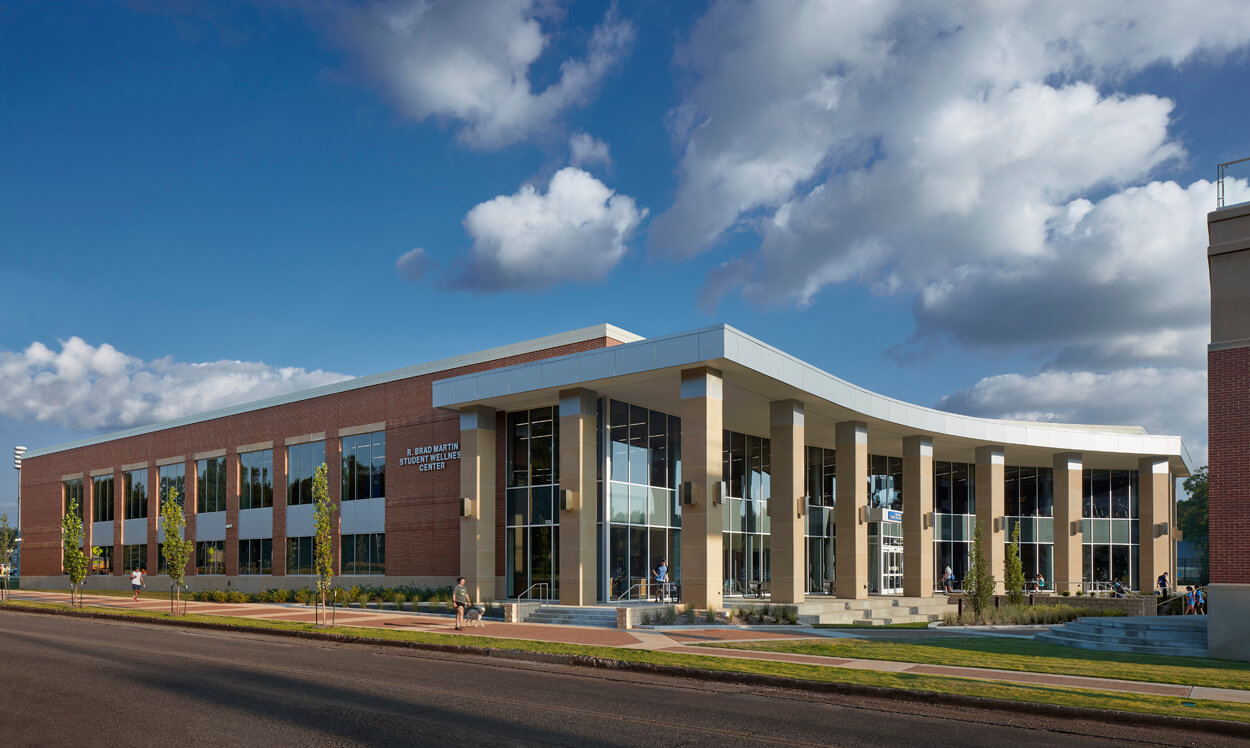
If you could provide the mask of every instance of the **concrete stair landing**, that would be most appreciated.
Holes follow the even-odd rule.
[[[1035,635],[1034,640],[1079,648],[1166,655],[1207,657],[1207,616],[1137,616],[1133,617],[1084,617]]]
[[[945,596],[923,597],[879,596],[856,600],[832,598],[810,598],[799,606],[799,623],[804,624],[843,624],[876,625],[929,622],[939,621],[946,612],[956,613],[957,606],[948,602]]]
[[[559,606],[553,605],[541,607],[525,616],[524,621],[528,623],[560,624],[567,625],[617,628],[617,613],[615,607],[569,606]]]

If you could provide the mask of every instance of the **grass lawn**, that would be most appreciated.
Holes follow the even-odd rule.
[[[854,684],[1035,703],[1044,703],[1133,712],[1228,720],[1250,723],[1250,705],[1149,695],[1127,694],[1076,688],[1044,687],[960,678],[866,671],[832,667],[618,648],[413,631],[374,629],[340,626],[318,630],[325,633],[372,639],[419,642],[543,653],[577,655],[628,662],[785,677],[808,681]],[[184,620],[236,625],[241,628],[317,631],[311,624],[236,618],[227,616],[187,615]],[[88,607],[86,611],[144,619],[168,618],[165,613]],[[0,608],[66,608],[59,604],[27,602],[0,603]]]
[[[837,657],[990,668],[1010,670],[1238,689],[1250,689],[1250,663],[1211,659],[1163,656],[1072,648],[1020,638],[978,636],[970,637],[929,637],[922,640],[882,639],[840,639],[723,643],[702,643],[696,646],[721,647]]]

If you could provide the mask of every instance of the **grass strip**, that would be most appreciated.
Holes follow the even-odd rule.
[[[928,638],[921,641],[904,641],[897,639],[838,639],[747,642],[700,643],[695,646],[791,653],[795,654],[988,668],[1005,670],[1118,679],[1134,681],[1250,690],[1250,664],[1225,660],[1127,653],[1072,648],[1015,637],[951,637]]]
[[[984,681],[968,678],[881,672],[783,662],[743,659],[645,650],[416,631],[337,626],[318,629],[311,624],[211,615],[190,614],[176,620],[233,626],[238,629],[261,629],[336,635],[363,640],[410,642],[585,657],[601,660],[723,672],[773,676],[813,682],[868,686],[921,692],[1116,711],[1250,723],[1250,705],[1215,701],[1064,687],[1054,687]],[[170,620],[168,614],[87,606],[82,611],[145,620]],[[43,602],[12,601],[3,605],[14,608],[39,608],[72,611],[65,605]]]

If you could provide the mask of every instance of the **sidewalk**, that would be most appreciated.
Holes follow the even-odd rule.
[[[1242,690],[967,667],[701,647],[692,645],[698,642],[751,641],[845,637],[855,635],[852,631],[788,627],[787,631],[685,626],[668,630],[625,630],[544,624],[488,622],[482,627],[456,632],[452,616],[387,610],[337,609],[335,625],[368,628],[417,630],[453,635],[478,635],[501,638],[650,650],[709,656],[784,662],[874,671],[957,677],[999,682],[1075,688],[1250,704],[1250,691]],[[187,613],[302,623],[313,623],[314,610],[301,604],[232,604],[188,601]],[[84,605],[127,610],[169,611],[167,601],[83,594]],[[68,594],[24,590],[11,592],[11,599],[63,603],[68,602]]]

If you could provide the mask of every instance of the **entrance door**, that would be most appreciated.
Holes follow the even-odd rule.
[[[882,575],[881,594],[902,594],[903,582],[903,555],[901,543],[896,546],[887,542],[894,539],[886,538],[887,544],[883,546],[881,565]]]

